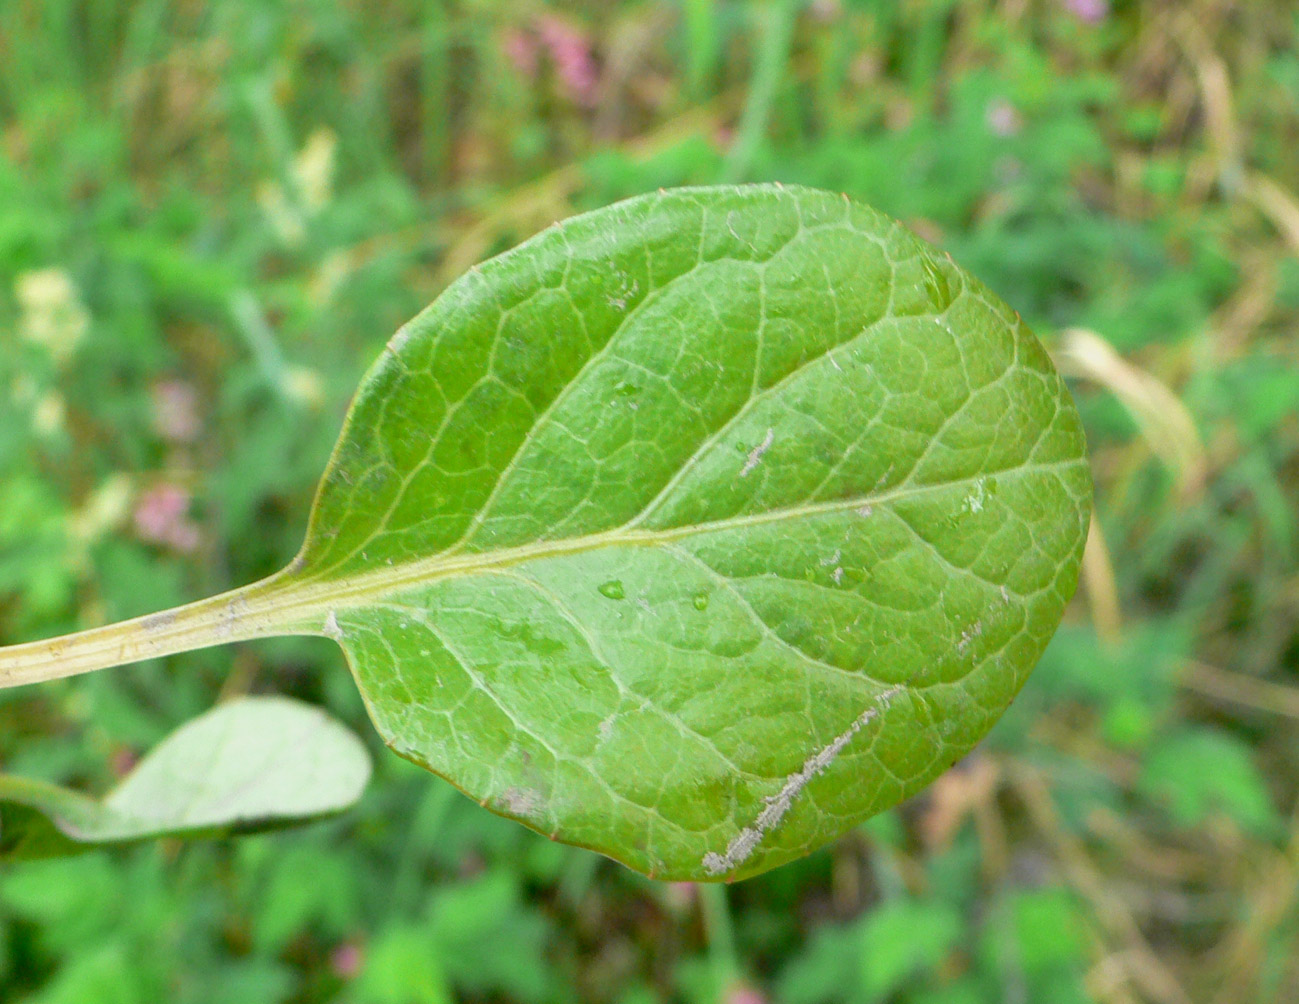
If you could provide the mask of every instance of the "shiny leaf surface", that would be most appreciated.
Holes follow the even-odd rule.
[[[1075,585],[1091,500],[1084,437],[1070,396],[1033,334],[983,285],[893,221],[842,198],[810,190],[749,186],[660,192],[578,217],[471,271],[396,336],[363,382],[321,486],[303,554],[262,592],[280,626],[328,635],[342,644],[384,741],[497,811],[563,841],[595,848],[653,876],[682,879],[742,878],[805,853],[918,790],[973,746],[1010,703],[1056,627]]]

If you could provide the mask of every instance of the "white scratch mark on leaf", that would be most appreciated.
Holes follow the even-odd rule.
[[[978,513],[984,509],[987,494],[984,478],[979,478],[975,483],[973,491],[965,497],[963,504],[963,509],[971,513]]]
[[[728,845],[725,854],[708,852],[701,863],[708,874],[716,876],[733,871],[745,862],[757,848],[768,833],[779,825],[792,806],[795,799],[812,780],[829,767],[841,752],[862,729],[876,719],[904,687],[899,683],[880,693],[873,703],[841,734],[807,759],[801,769],[787,778],[780,791],[764,800],[764,807],[751,826],[742,829]]]
[[[335,611],[330,611],[326,617],[323,630],[326,636],[340,643],[344,640],[344,633],[339,623]]]
[[[620,273],[620,287],[618,295],[607,295],[606,300],[610,306],[620,311],[625,311],[630,298],[636,296],[639,292],[639,280],[632,279],[624,273]]]
[[[963,632],[957,646],[957,650],[963,655],[972,642],[983,634],[984,629],[982,621],[977,621]]]
[[[508,787],[501,796],[501,803],[508,812],[516,816],[528,818],[535,815],[542,805],[542,798],[536,791],[517,787]]]
[[[757,467],[774,442],[774,428],[768,428],[764,440],[750,452],[743,467],[740,472],[740,477],[746,477],[751,471]]]

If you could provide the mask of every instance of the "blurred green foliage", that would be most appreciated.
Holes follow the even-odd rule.
[[[314,485],[359,375],[394,329],[466,267],[568,214],[662,185],[772,179],[842,190],[904,220],[981,276],[1035,325],[1071,375],[1091,437],[1098,490],[1098,532],[1071,617],[1011,712],[981,749],[922,796],[809,859],[724,891],[658,885],[494,818],[438,781],[380,751],[376,781],[356,813],[303,830],[218,843],[158,846],[8,867],[0,876],[0,1000],[137,1002],[758,1001],[950,1004],[1002,1001],[1288,1002],[1299,998],[1299,540],[1299,17],[1289,5],[1223,0],[860,0],[585,3],[283,0],[4,0],[0,27],[0,639],[16,642],[169,606],[274,572],[297,549]],[[11,772],[100,791],[175,725],[232,693],[283,692],[322,704],[365,732],[363,706],[331,645],[295,640],[207,652],[0,696],[0,757]]]

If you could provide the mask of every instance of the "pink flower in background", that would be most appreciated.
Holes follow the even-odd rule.
[[[588,39],[578,30],[557,17],[542,17],[537,24],[538,35],[547,49],[562,83],[570,98],[580,104],[589,105],[594,104],[598,87],[598,73]]]
[[[346,942],[337,946],[331,954],[330,959],[330,965],[335,975],[345,980],[354,979],[360,972],[363,966],[364,958],[361,948],[355,942]]]
[[[737,983],[728,988],[724,997],[725,1004],[768,1004],[767,998],[756,989],[741,983]]]
[[[536,41],[533,36],[518,29],[511,29],[506,34],[502,42],[502,49],[506,57],[520,74],[530,80],[536,77],[538,66],[538,49]]]
[[[197,392],[191,384],[177,379],[154,384],[152,398],[154,427],[161,437],[173,443],[190,443],[196,439],[203,428],[199,417]]]
[[[1109,5],[1108,0],[1065,0],[1065,4],[1070,11],[1081,20],[1090,24],[1096,24],[1105,19],[1109,12]]]
[[[1000,98],[991,102],[986,109],[985,117],[989,130],[995,135],[1002,137],[1009,137],[1018,133],[1023,125],[1018,112],[1009,101]]]
[[[111,768],[115,777],[120,778],[124,777],[135,767],[139,760],[138,753],[126,747],[119,747],[112,754],[110,760]]]
[[[201,538],[198,526],[188,515],[191,499],[190,493],[177,485],[164,483],[150,488],[138,498],[134,512],[134,523],[138,536],[146,542],[168,546],[182,553],[191,553],[198,548]]]
[[[664,894],[664,902],[668,909],[675,913],[680,914],[693,909],[698,897],[696,885],[691,882],[672,882],[666,884],[663,890]]]

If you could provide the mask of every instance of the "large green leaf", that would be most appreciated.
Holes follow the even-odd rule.
[[[304,550],[283,574],[243,590],[151,618],[0,653],[0,682],[18,683],[225,641],[289,632],[326,634],[343,646],[379,732],[394,750],[444,776],[488,807],[558,839],[594,848],[652,876],[701,879],[749,876],[805,853],[921,788],[979,740],[1012,700],[1052,633],[1075,586],[1091,501],[1083,432],[1068,393],[1033,334],[984,286],[893,221],[843,198],[811,190],[758,186],[665,191],[574,218],[470,272],[397,334],[362,384],[319,490]]]
[[[1067,392],[1035,338],[986,288],[889,219],[839,197],[806,190],[753,187],[674,191],[640,198],[570,220],[470,273],[398,334],[363,383],[319,493],[306,546],[287,582],[314,606],[328,608],[317,626],[343,645],[384,741],[500,812],[559,839],[596,848],[652,875],[691,879],[752,874],[804,853],[919,789],[971,747],[1006,708],[1052,633],[1075,584],[1091,492],[1081,427]]]
[[[0,774],[0,856],[41,857],[75,852],[96,846],[170,835],[189,835],[226,829],[248,830],[283,825],[335,813],[356,803],[370,777],[370,757],[356,736],[318,709],[281,697],[248,697],[222,705],[179,728],[146,755],[111,793],[100,801],[56,785]]]

